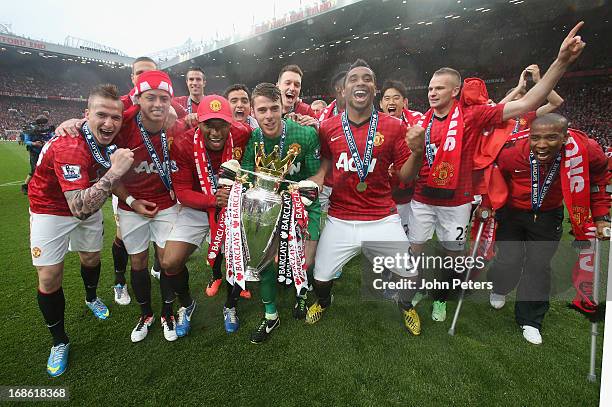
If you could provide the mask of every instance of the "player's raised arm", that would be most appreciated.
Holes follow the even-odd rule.
[[[547,104],[539,107],[536,111],[536,116],[542,116],[546,114],[554,111],[560,107],[564,103],[564,99],[553,89],[547,96]],[[535,83],[538,83],[541,79],[540,70],[537,64],[533,64],[528,67],[526,71],[530,72]]]
[[[518,100],[509,102],[504,106],[503,117],[504,121],[536,109],[546,98],[556,85],[568,68],[580,55],[586,45],[577,33],[584,23],[581,21],[572,29],[562,43],[557,57],[540,81],[531,89],[527,93],[524,97]]]

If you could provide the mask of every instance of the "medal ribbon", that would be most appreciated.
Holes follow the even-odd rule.
[[[531,183],[532,183],[531,196],[531,205],[534,213],[538,212],[546,195],[550,188],[559,170],[561,162],[561,152],[558,153],[553,164],[545,178],[544,183],[540,191],[540,171],[539,164],[532,151],[530,154]]]
[[[346,110],[341,114],[342,125],[345,138],[355,165],[360,182],[364,182],[367,177],[370,164],[372,160],[372,154],[374,145],[373,140],[376,132],[378,121],[378,112],[373,108],[370,120],[366,144],[363,160],[361,158],[358,151],[356,143],[349,124]]]
[[[435,157],[433,153],[433,149],[431,145],[430,139],[431,135],[431,130],[433,125],[434,115],[432,114],[431,118],[427,126],[425,134],[425,148],[426,158],[430,169],[432,165]]]
[[[141,133],[142,139],[153,162],[160,178],[168,191],[172,191],[172,181],[170,175],[171,168],[169,156],[169,149],[165,130],[162,130],[160,135],[163,158],[163,165],[158,155],[142,122],[141,113],[137,113],[136,120]]]
[[[114,144],[105,147],[105,153],[106,157],[104,157],[95,139],[87,122],[85,122],[82,127],[82,133],[84,134],[85,140],[95,161],[108,170],[111,166],[110,155],[118,148]]]
[[[212,166],[210,158],[207,150],[205,150],[206,162],[207,165],[208,179],[210,183],[213,194],[216,194],[218,187],[218,180],[217,175],[216,175]]]

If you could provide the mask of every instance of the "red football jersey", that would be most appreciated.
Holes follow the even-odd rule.
[[[367,188],[364,192],[358,192],[356,187],[359,182],[359,178],[342,127],[340,114],[323,122],[320,127],[321,155],[327,159],[331,159],[333,175],[333,190],[330,200],[329,215],[344,220],[374,220],[381,219],[397,212],[397,208],[391,197],[390,177],[388,171],[391,164],[400,169],[411,154],[405,142],[405,137],[407,129],[401,120],[379,112],[379,117],[371,162],[366,180]],[[359,125],[349,123],[361,158],[363,159],[369,126],[369,120]]]
[[[294,106],[294,112],[303,115],[305,115],[318,119],[317,115],[315,113],[308,104],[305,103],[300,101]]]
[[[423,156],[423,163],[416,184],[413,199],[422,203],[439,206],[459,206],[471,202],[474,194],[472,185],[473,158],[478,138],[481,134],[484,128],[502,123],[504,104],[499,104],[495,106],[485,105],[474,105],[463,108],[464,131],[463,135],[460,168],[459,172],[460,176],[457,187],[452,198],[448,199],[433,198],[423,194],[423,190],[427,183],[430,171],[426,153]],[[433,146],[434,156],[444,138],[444,122],[434,116],[430,137],[430,142]],[[423,123],[423,128],[427,127],[428,123]]]
[[[143,141],[135,116],[131,118],[124,118],[124,122],[121,130],[117,138],[117,145],[121,147],[128,148],[134,150],[134,162],[131,169],[122,177],[122,182],[130,194],[136,199],[144,199],[148,201],[156,203],[159,210],[167,209],[175,204],[175,200],[173,200],[158,174],[147,149]],[[166,132],[170,151],[172,148],[172,143],[175,135],[182,133],[183,125],[178,121],[174,127]],[[163,161],[160,132],[156,134],[150,134],[150,139],[158,155],[160,161]],[[133,211],[125,202],[120,200],[119,207],[124,210]],[[171,159],[171,163],[172,173],[177,171],[176,163]]]
[[[173,102],[174,104],[178,104],[184,109],[187,114],[192,113],[197,113],[198,107],[199,107],[199,103],[197,103],[191,99],[189,95],[185,96],[174,97]]]
[[[320,123],[321,122],[330,118],[343,111],[343,108],[341,109],[337,107],[337,101],[335,98],[327,107],[326,106],[318,119]]]
[[[210,207],[216,205],[215,196],[204,194],[201,187],[194,157],[194,144],[193,144],[195,129],[191,129],[176,137],[174,140],[171,152],[171,159],[175,161],[178,168],[172,175],[174,189],[178,200],[184,205],[199,210],[205,210]],[[234,122],[230,130],[233,141],[233,148],[232,157],[240,161],[244,153],[245,147],[251,135],[250,129],[240,123]],[[209,151],[208,155],[216,175],[222,163],[223,150],[219,151]]]
[[[30,201],[30,208],[33,213],[63,216],[73,216],[65,199],[64,192],[74,190],[83,190],[88,188],[96,182],[108,170],[95,161],[84,138],[60,137],[56,136],[46,143],[41,151],[35,172],[28,186],[28,194]]]
[[[337,109],[337,102],[335,99],[324,109],[318,121],[322,122],[337,115],[337,113],[342,113],[343,110]],[[328,171],[325,175],[324,180],[324,185],[332,187],[332,171]],[[320,142],[321,144],[321,139]]]
[[[413,181],[407,184],[401,183],[397,176],[395,167],[391,167],[390,170],[392,193],[393,200],[397,204],[406,204],[410,202],[414,193],[415,182]],[[422,118],[423,114],[417,111],[408,110],[404,108],[402,114],[401,118],[404,124],[409,128],[417,124]]]
[[[522,210],[531,211],[531,169],[529,160],[530,144],[529,139],[522,139],[507,147],[502,149],[497,159],[497,163],[506,181],[509,190],[507,206]],[[589,138],[587,146],[589,161],[589,181],[591,185],[607,185],[610,179],[610,175],[607,171],[607,161],[601,149],[595,140]],[[540,210],[544,211],[554,209],[563,205],[563,197],[559,171],[542,203]],[[609,213],[610,201],[608,194],[603,189],[591,192],[591,210],[593,216],[602,216]],[[540,183],[544,180],[551,167],[540,165]]]
[[[501,128],[502,129],[506,129],[510,132],[516,133],[530,128],[531,124],[537,117],[536,111],[531,111],[519,117],[519,120],[517,124],[516,118],[512,118],[502,123],[497,126],[489,128],[483,130],[483,135],[488,135],[492,134],[494,130]]]

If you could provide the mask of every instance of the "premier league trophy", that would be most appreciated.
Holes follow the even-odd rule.
[[[277,225],[281,211],[282,201],[279,191],[281,184],[286,181],[284,179],[299,152],[296,148],[290,148],[285,157],[281,159],[279,147],[275,146],[273,151],[269,155],[265,154],[263,142],[255,143],[255,172],[251,174],[254,186],[243,194],[241,209],[241,220],[247,255],[246,281],[259,281],[259,273],[273,260],[278,248]]]

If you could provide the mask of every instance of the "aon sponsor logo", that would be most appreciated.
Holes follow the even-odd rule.
[[[294,175],[300,172],[301,168],[301,162],[296,163],[298,164],[294,163],[292,164],[289,171],[289,175]]]
[[[335,167],[339,170],[355,172],[357,171],[353,157],[349,158],[348,153],[344,152],[340,154],[340,155]],[[369,173],[373,172],[377,161],[377,159],[373,158],[369,166],[368,171]]]
[[[154,163],[150,163],[147,161],[142,161],[137,165],[133,168],[135,173],[139,174],[143,172],[146,172],[147,174],[156,173],[158,172]],[[170,164],[172,172],[174,172],[178,171],[178,168],[175,161],[171,160]]]

